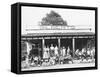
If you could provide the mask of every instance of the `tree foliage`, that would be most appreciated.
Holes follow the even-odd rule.
[[[67,25],[67,22],[63,20],[63,18],[57,13],[53,11],[52,11],[48,14],[46,14],[46,17],[42,18],[42,22],[41,20],[40,25]]]

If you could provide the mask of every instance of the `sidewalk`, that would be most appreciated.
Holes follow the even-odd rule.
[[[43,66],[37,67],[33,67],[22,69],[22,71],[31,70],[41,70],[50,69],[54,69],[67,68],[72,68],[85,67],[94,67],[95,65],[95,63],[78,63],[76,64],[63,64],[59,65],[58,63],[58,65],[48,66]]]

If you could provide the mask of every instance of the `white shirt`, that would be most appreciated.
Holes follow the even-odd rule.
[[[58,53],[58,47],[55,47],[54,49],[55,51],[56,56]]]
[[[52,46],[49,48],[52,50],[54,50],[54,47]]]
[[[87,53],[89,55],[92,53],[88,50]]]
[[[44,58],[48,58],[48,53],[45,51],[44,50],[43,57]]]
[[[63,51],[63,56],[67,55],[66,54],[66,49],[64,47],[62,51]]]

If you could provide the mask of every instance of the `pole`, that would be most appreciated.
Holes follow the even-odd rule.
[[[58,38],[58,52],[60,56],[60,38]],[[59,60],[59,65],[60,63],[60,58]]]
[[[58,46],[60,49],[60,38],[58,38]]]
[[[73,59],[75,55],[75,38],[72,38],[73,42],[72,40],[73,50]]]
[[[43,37],[42,42],[42,55],[43,57],[43,53],[45,44],[45,39]]]

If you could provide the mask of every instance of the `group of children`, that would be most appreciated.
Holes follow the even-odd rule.
[[[71,62],[72,64],[73,62],[74,59],[75,59],[79,60],[80,59],[84,60],[82,59],[88,59],[89,58],[94,59],[95,55],[95,48],[89,49],[88,47],[86,51],[86,48],[82,48],[81,50],[77,49],[76,49],[74,58],[73,57],[72,52],[69,46],[67,47],[62,46],[62,47],[59,48],[56,44],[55,47],[52,43],[51,46],[47,46],[43,47],[43,50],[42,57],[38,56],[31,55],[31,57],[30,59],[27,55],[26,62],[26,64],[29,66],[49,66],[59,64],[66,64]]]
[[[94,60],[95,58],[95,47],[91,47],[93,48],[82,48],[81,50],[77,49],[76,48],[75,54],[75,58],[79,60],[80,59],[83,61],[85,58],[88,62],[88,60]]]
[[[43,52],[43,61],[47,63],[47,62],[51,62],[49,64],[53,65],[63,63],[65,62],[63,61],[66,56],[68,57],[69,54],[71,58],[70,51],[70,50],[69,46],[67,50],[64,46],[59,49],[57,45],[53,46],[53,45],[52,43],[50,47],[48,46],[44,47]],[[66,51],[67,51],[67,52],[66,53]]]
[[[50,47],[48,46],[43,47],[43,52],[42,57],[38,56],[31,56],[31,58],[29,60],[29,64],[32,66],[48,66],[52,65],[61,64],[68,63],[68,61],[72,61],[72,57],[70,53],[70,51],[71,51],[69,47],[67,48],[64,47],[64,46],[60,48],[56,45],[54,46],[52,43]]]
[[[66,54],[66,48],[64,47],[63,46],[60,50],[57,46],[56,44],[55,48],[52,43],[50,47],[46,46],[48,47],[44,47],[43,52],[43,57],[44,59],[56,56],[65,56]],[[70,51],[70,50],[69,49],[69,51]]]

